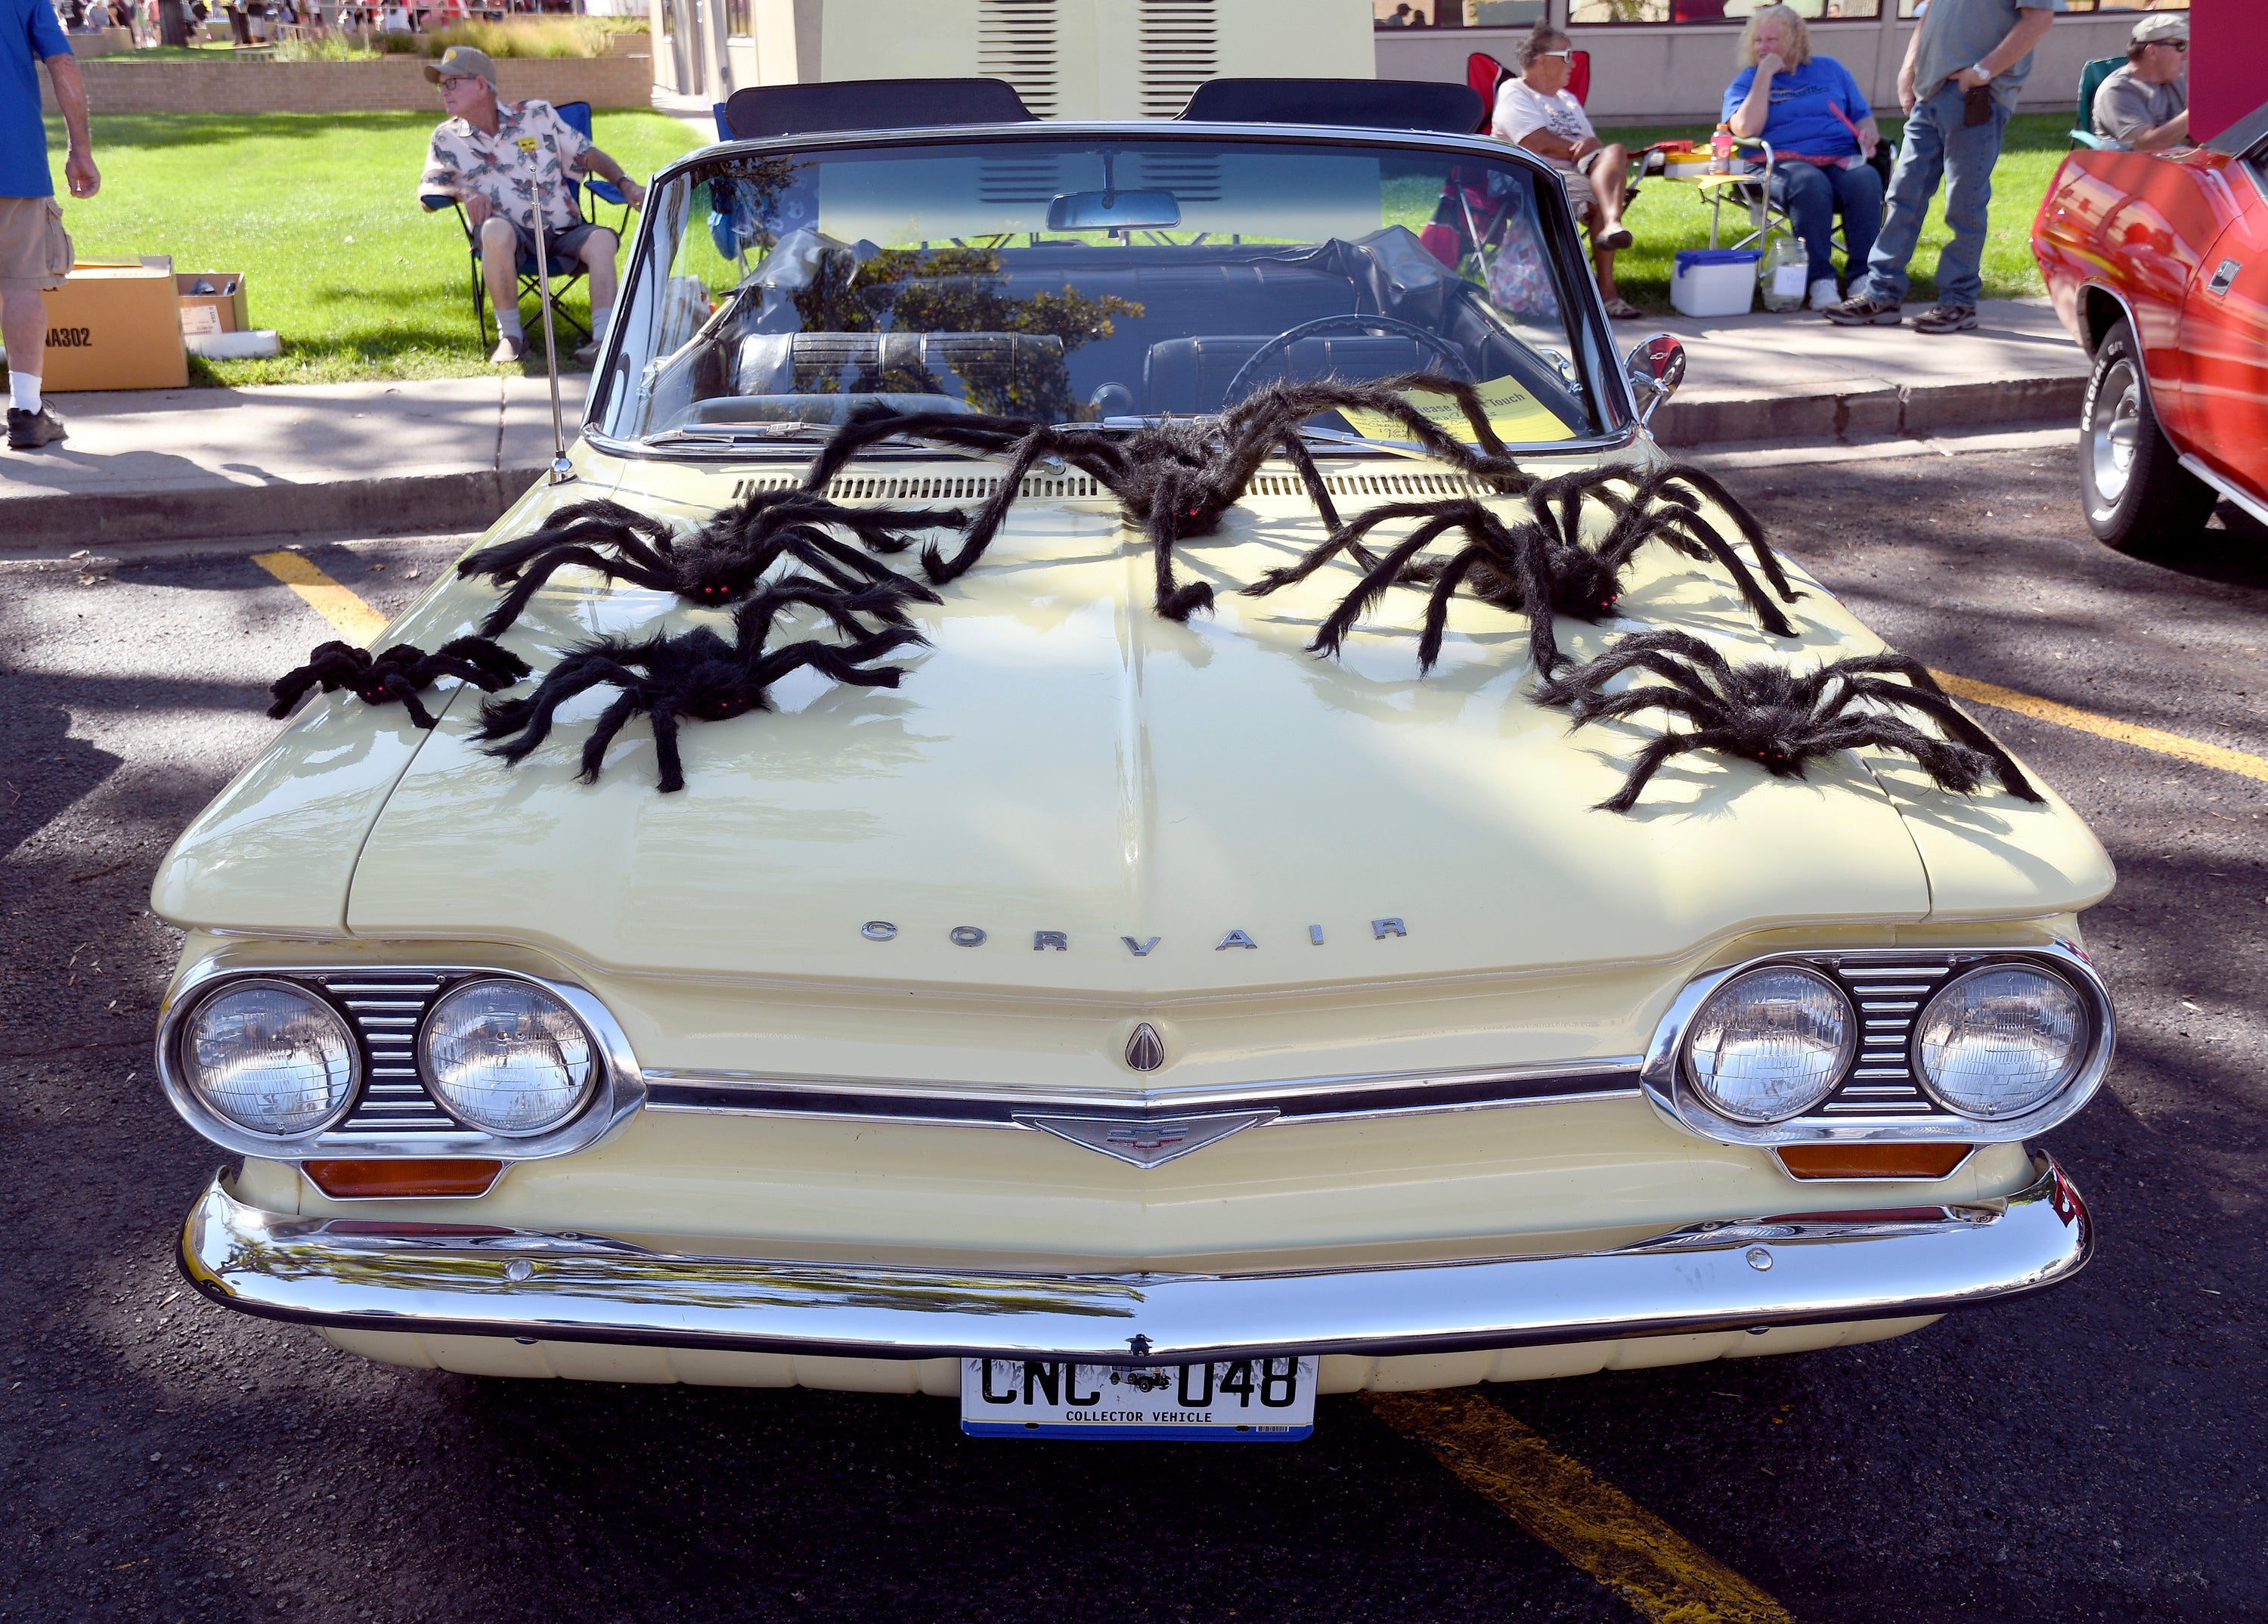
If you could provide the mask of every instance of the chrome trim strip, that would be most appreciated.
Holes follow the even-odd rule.
[[[1832,1140],[1955,1141],[1974,1144],[2020,1141],[2055,1127],[2086,1104],[2108,1073],[2115,1045],[2116,1015],[2108,990],[2088,959],[2072,944],[2058,938],[2047,945],[2017,949],[1957,948],[1798,951],[1767,955],[1700,975],[1684,985],[1656,1028],[1641,1069],[1642,1088],[1659,1114],[1675,1126],[1717,1142],[1763,1146]],[[1911,1099],[1920,1101],[1918,1116],[1914,1104],[1852,1103],[1850,1083],[1866,1076],[1905,1077],[1910,1058],[1902,1053],[1897,1070],[1870,1071],[1855,1065],[1824,1102],[1798,1118],[1767,1125],[1740,1124],[1717,1115],[1689,1084],[1681,1058],[1685,1027],[1711,993],[1734,976],[1771,963],[1794,963],[1842,975],[1842,960],[1856,961],[1852,967],[1895,966],[1901,957],[1945,963],[1944,985],[1987,963],[2029,962],[2051,970],[2073,985],[2088,1008],[2092,1044],[2086,1061],[2065,1089],[2044,1105],[2021,1116],[1991,1122],[1950,1113],[1926,1098],[1918,1071],[1912,1074]],[[1867,1000],[1867,1009],[1889,1007]]]
[[[952,1083],[928,1089],[875,1079],[838,1079],[653,1068],[645,1073],[648,1110],[1004,1129],[1029,1127],[1019,1118],[1037,1114],[1121,1118],[1138,1122],[1169,1116],[1266,1111],[1281,1122],[1373,1118],[1638,1096],[1640,1056],[1624,1056],[1565,1065],[1314,1077],[1222,1088],[1160,1089],[1129,1093],[1031,1093]]]
[[[2211,469],[2191,454],[2184,453],[2179,456],[2179,465],[2235,505],[2257,522],[2268,525],[2268,503],[2247,492],[2229,479]]]
[[[563,1126],[528,1138],[505,1139],[453,1121],[418,1082],[415,1101],[400,1092],[410,1084],[379,1084],[377,1077],[418,1079],[416,1068],[398,1064],[409,1055],[409,1033],[400,1034],[401,1050],[375,1050],[348,1112],[319,1132],[282,1139],[247,1133],[214,1114],[187,1088],[173,1060],[180,1024],[207,993],[229,982],[253,978],[291,981],[343,1009],[372,983],[321,978],[391,973],[391,966],[348,964],[273,966],[250,964],[225,949],[185,971],[169,988],[158,1016],[155,1060],[160,1084],[176,1111],[203,1138],[230,1151],[271,1159],[465,1156],[518,1161],[553,1158],[590,1148],[618,1129],[645,1104],[645,1080],[626,1035],[602,1003],[585,987],[561,977],[482,965],[403,965],[400,975],[430,977],[437,988],[450,978],[475,976],[522,980],[542,987],[566,1003],[590,1032],[604,1061],[605,1078],[588,1107]],[[387,1111],[422,1108],[428,1118],[415,1125],[380,1124],[377,1132],[346,1126],[368,1107]],[[395,979],[385,990],[399,991],[404,980]]]
[[[1882,1212],[1817,1213],[1694,1224],[1631,1246],[1601,1252],[1232,1275],[1134,1273],[1099,1275],[968,1272],[665,1254],[601,1238],[467,1225],[287,1217],[242,1204],[217,1176],[184,1226],[179,1262],[188,1281],[216,1304],[275,1319],[357,1329],[881,1357],[1047,1357],[1135,1363],[1323,1352],[1372,1355],[1524,1346],[1931,1314],[2034,1291],[2068,1279],[2088,1262],[2094,1239],[2087,1207],[2050,1158],[2037,1157],[2034,1183],[2004,1200]]]

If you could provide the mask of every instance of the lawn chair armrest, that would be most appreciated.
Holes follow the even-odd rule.
[[[593,178],[583,182],[593,196],[611,205],[626,207],[628,200],[615,183],[601,179]]]

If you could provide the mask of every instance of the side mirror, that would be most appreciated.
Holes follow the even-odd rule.
[[[1681,342],[1672,335],[1659,332],[1642,340],[1625,357],[1625,368],[1641,427],[1648,424],[1656,409],[1681,386],[1686,369],[1686,356]]]

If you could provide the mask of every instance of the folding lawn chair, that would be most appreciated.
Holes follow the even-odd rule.
[[[2073,128],[2068,132],[2071,144],[2102,151],[2115,144],[2096,133],[2093,114],[2094,100],[2102,83],[2127,60],[2124,55],[2092,60],[2083,65],[2079,87]]]
[[[1432,219],[1420,231],[1420,241],[1443,263],[1455,269],[1468,254],[1477,252],[1499,225],[1501,204],[1489,201],[1484,189],[1466,183],[1461,171],[1452,171]],[[1476,133],[1486,133],[1491,129],[1497,94],[1513,71],[1488,53],[1474,52],[1468,55],[1467,84],[1482,98],[1484,111]],[[1580,104],[1587,100],[1591,75],[1590,55],[1586,49],[1571,52],[1569,89]],[[1625,208],[1639,196],[1635,173],[1641,160],[1634,156],[1632,182],[1626,189]]]
[[[523,250],[517,262],[518,299],[524,302],[532,293],[549,301],[555,320],[585,342],[592,336],[589,328],[565,310],[560,300],[586,272],[579,262],[549,265],[551,286],[541,286],[534,253]],[[446,207],[454,210],[469,249],[472,299],[482,345],[493,345],[487,292],[477,237],[459,201],[445,195],[423,195],[420,201],[430,212]],[[584,216],[580,193],[585,186],[595,198],[622,210],[613,228],[618,238],[627,237],[628,200],[613,183],[594,178],[579,183],[571,180],[566,182],[570,201],[578,217]],[[593,135],[592,106],[585,100],[556,104],[555,109],[569,126],[589,141]]]

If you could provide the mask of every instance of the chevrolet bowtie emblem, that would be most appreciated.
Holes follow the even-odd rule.
[[[1073,1117],[1017,1113],[1016,1121],[1143,1169],[1158,1166],[1241,1130],[1273,1119],[1275,1111],[1256,1111],[1174,1117]]]

